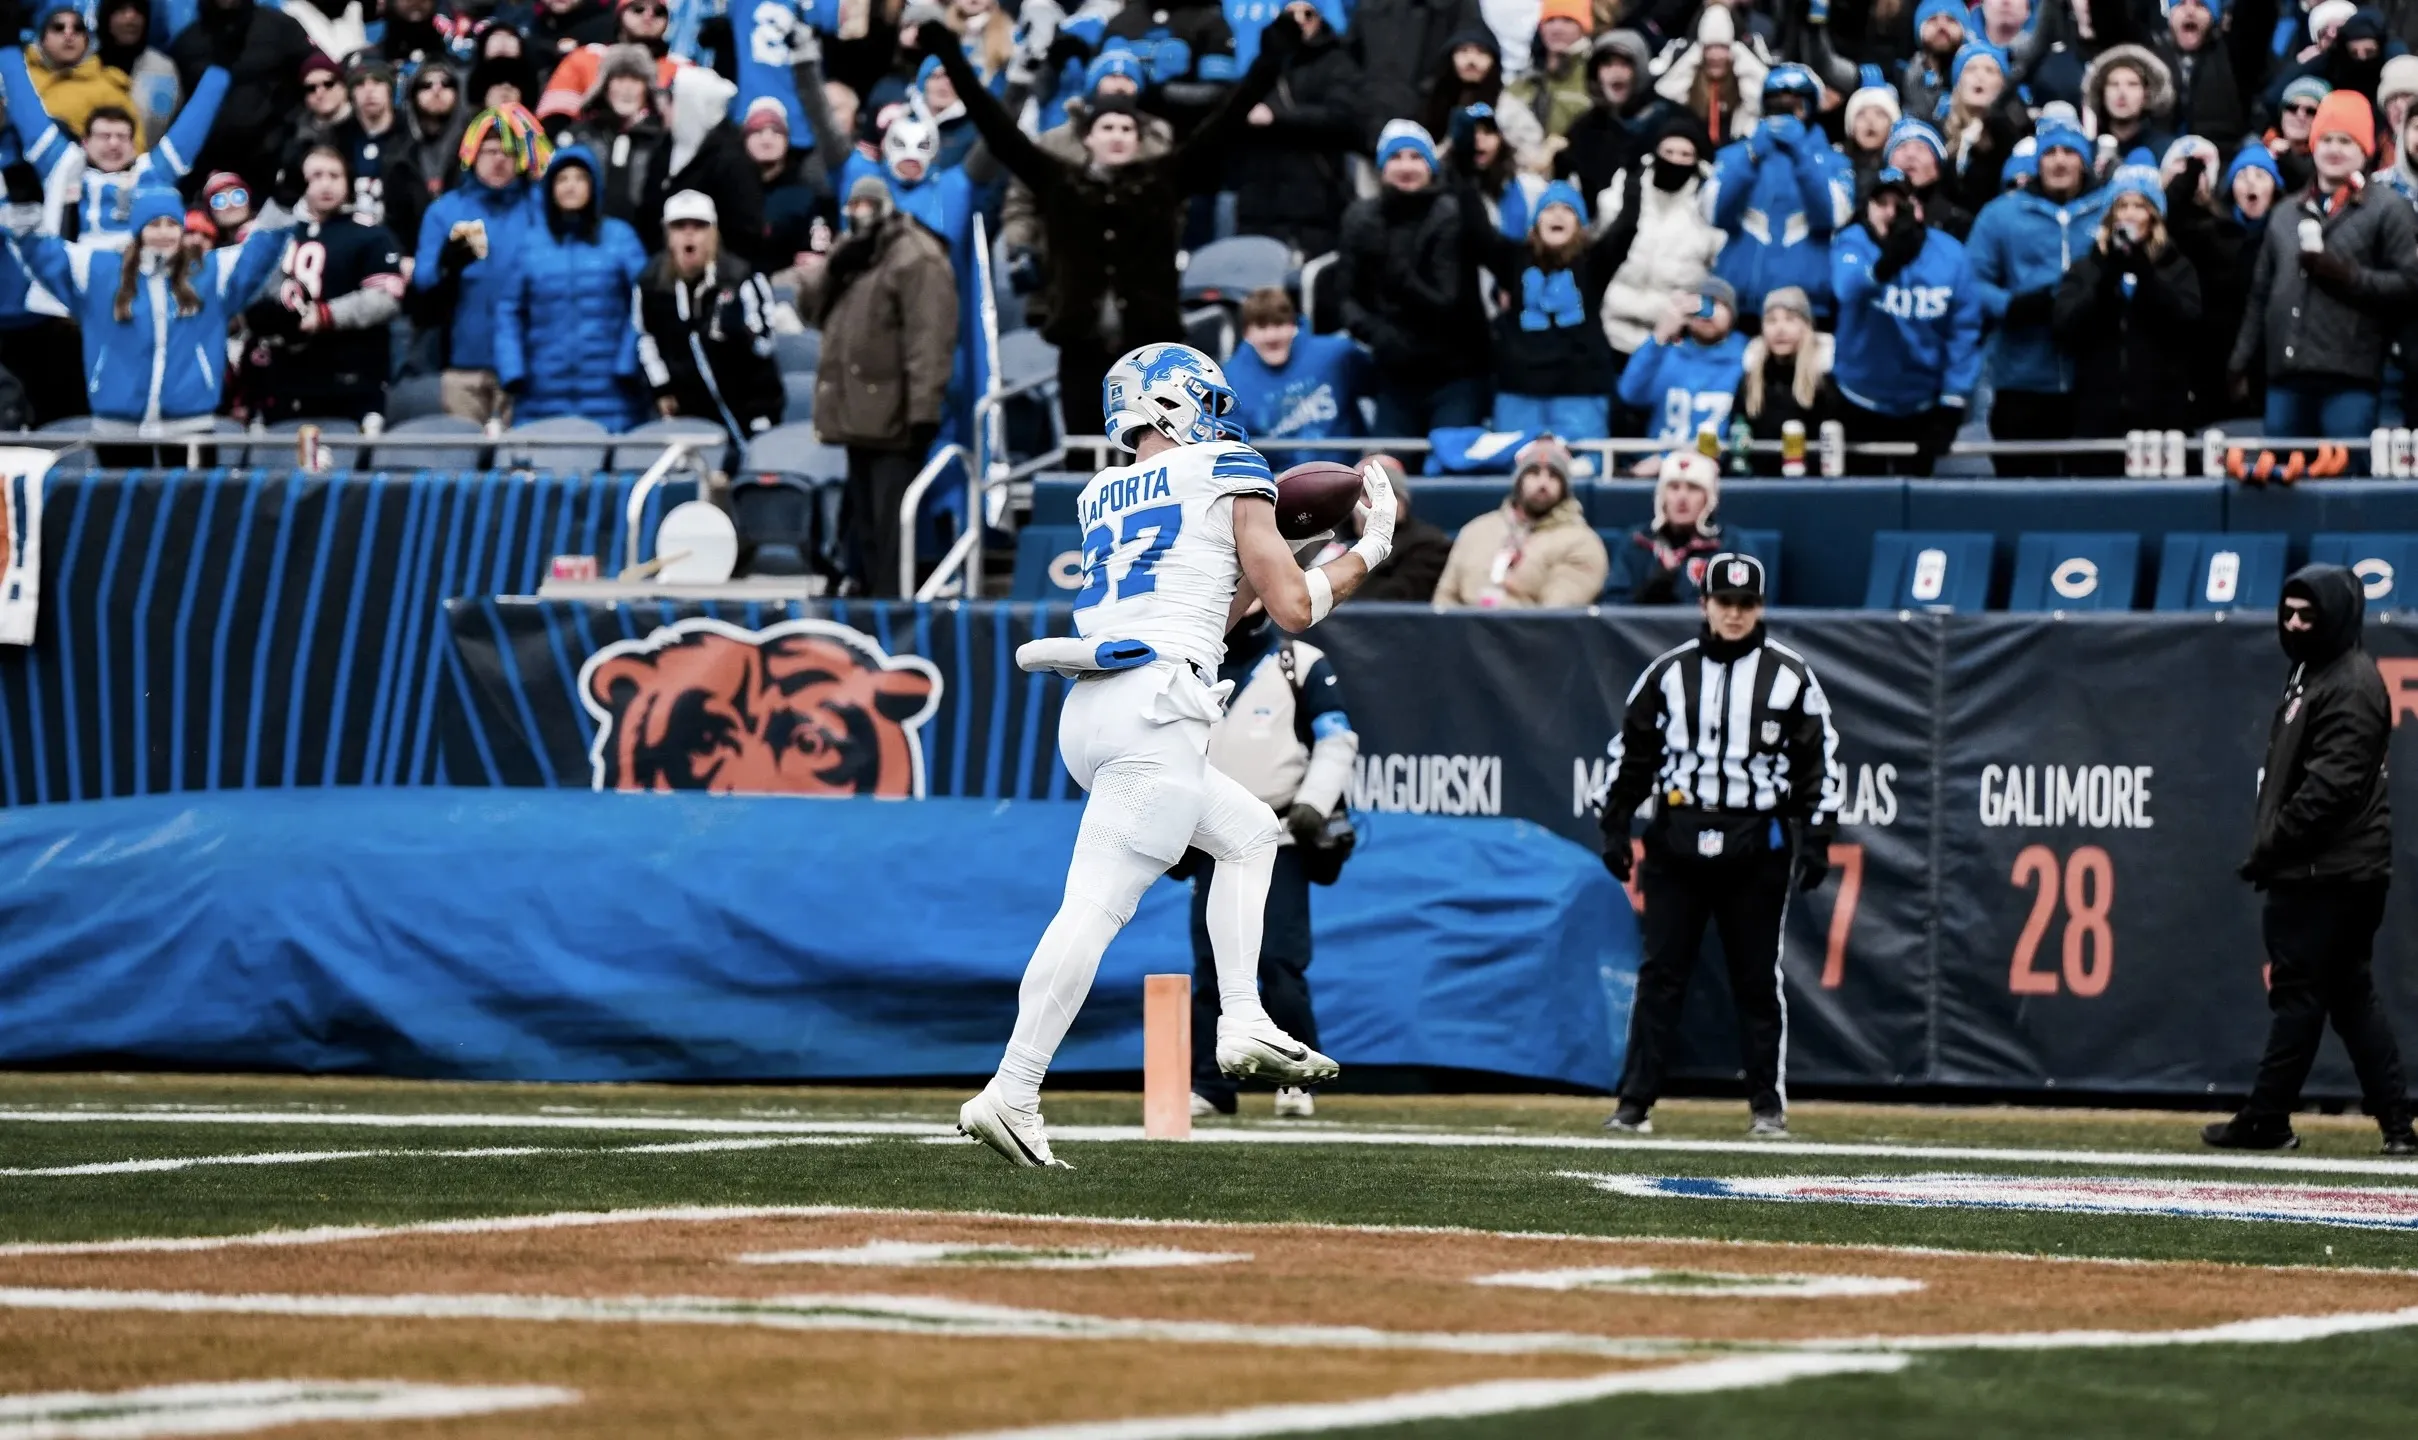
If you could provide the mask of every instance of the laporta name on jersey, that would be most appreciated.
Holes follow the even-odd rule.
[[[1120,512],[1143,502],[1171,498],[1172,492],[1168,470],[1163,467],[1144,473],[1111,480],[1101,486],[1084,507],[1081,518],[1086,526],[1097,523],[1109,514]]]

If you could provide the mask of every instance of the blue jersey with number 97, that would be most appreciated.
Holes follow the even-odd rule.
[[[1077,631],[1083,638],[1140,640],[1167,657],[1214,668],[1223,656],[1227,613],[1241,578],[1230,499],[1248,495],[1273,501],[1277,490],[1267,461],[1245,443],[1221,440],[1162,452],[1148,461],[1101,471],[1080,493],[1077,515],[1083,528],[1083,582],[1073,601]]]

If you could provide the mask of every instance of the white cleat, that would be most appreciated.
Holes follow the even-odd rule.
[[[1220,1018],[1215,1055],[1218,1070],[1232,1078],[1264,1078],[1282,1086],[1300,1086],[1332,1079],[1341,1072],[1338,1063],[1292,1038],[1264,1016],[1254,1020],[1232,1025]]]
[[[1189,1111],[1191,1118],[1196,1119],[1209,1118],[1219,1114],[1213,1102],[1194,1091],[1190,1096]]]
[[[990,1085],[962,1106],[958,1119],[959,1132],[985,1144],[1016,1166],[1031,1168],[1073,1168],[1053,1157],[1039,1110],[1017,1110],[1008,1105]]]
[[[1291,1086],[1278,1088],[1274,1097],[1274,1117],[1282,1119],[1311,1119],[1315,1113],[1315,1105],[1312,1093],[1305,1089]]]

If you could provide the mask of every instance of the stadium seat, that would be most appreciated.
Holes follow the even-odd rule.
[[[1075,472],[1042,472],[1032,478],[1032,507],[1029,525],[1077,525],[1076,500],[1090,476]]]
[[[421,448],[379,448],[363,456],[358,466],[404,471],[424,469],[449,470],[477,470],[484,464],[483,427],[464,417],[427,413],[389,426],[386,433],[395,436],[462,436],[467,442],[460,448],[441,447]]]
[[[584,472],[605,468],[609,434],[598,422],[578,415],[552,416],[511,427],[497,445],[496,464],[498,469],[539,469],[560,472]]]
[[[2317,534],[2310,539],[2309,562],[2344,565],[2362,580],[2370,612],[2418,608],[2418,533],[2342,534]],[[2411,577],[2413,588],[2405,593],[2399,583],[2403,576]]]
[[[1237,306],[1253,291],[1268,287],[1285,287],[1291,268],[1290,250],[1285,242],[1268,236],[1239,235],[1209,243],[1193,251],[1182,273],[1180,297],[1188,305],[1214,301]]]
[[[741,549],[739,574],[757,576],[801,576],[811,572],[810,556],[814,553],[816,497],[812,483],[793,475],[764,474],[739,478],[731,485],[730,500]]]
[[[295,437],[305,425],[318,425],[324,434],[359,435],[359,424],[349,419],[329,419],[290,419],[269,424],[264,432],[254,434],[237,463],[254,468],[295,468],[299,459]],[[349,448],[331,451],[333,464],[337,468],[354,468],[360,451]]]
[[[2127,532],[2031,532],[2019,536],[2008,609],[2014,611],[2120,611],[2134,608],[2142,543],[2140,535]]]
[[[1986,532],[1925,532],[1892,530],[1875,533],[1864,603],[1866,609],[1907,609],[1969,614],[1987,607],[1995,538]]]
[[[799,424],[811,421],[814,412],[816,377],[813,373],[786,373],[782,376],[785,394],[784,423]]]
[[[1610,561],[1600,604],[1627,604],[1635,583],[1635,571],[1631,568],[1642,556],[1642,551],[1629,543],[1629,528],[1600,528],[1595,532],[1604,544]],[[1766,564],[1766,595],[1775,599],[1780,595],[1779,557],[1781,550],[1781,537],[1778,531],[1758,530],[1731,530],[1726,537],[1729,547],[1753,556]]]
[[[727,434],[719,424],[694,417],[683,416],[652,421],[633,428],[617,437],[608,464],[611,469],[642,471],[654,464],[664,451],[658,439],[678,435],[695,435],[722,438]],[[709,468],[729,469],[726,443],[719,447],[709,447],[700,452]]]
[[[822,346],[822,338],[819,330],[806,330],[801,332],[775,334],[775,353],[780,371],[785,374],[800,373],[811,374],[817,370]]]
[[[443,414],[441,375],[413,375],[395,380],[389,387],[384,414],[388,429],[392,429],[403,422],[423,417]]]
[[[1081,565],[1081,531],[1075,526],[1034,525],[1025,527],[1018,535],[1011,597],[1020,600],[1068,600],[1078,590]]]
[[[2167,534],[2161,552],[2155,608],[2162,611],[2181,611],[2272,608],[2278,602],[2285,573],[2287,537],[2279,533],[2177,533]]]
[[[743,468],[753,471],[775,471],[802,476],[817,482],[843,481],[847,473],[846,448],[821,442],[810,424],[784,424],[755,435],[748,440]]]

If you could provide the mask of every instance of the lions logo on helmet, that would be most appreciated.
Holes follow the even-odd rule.
[[[1217,362],[1192,347],[1176,344],[1143,345],[1120,358],[1103,377],[1103,409],[1108,437],[1121,448],[1134,449],[1144,429],[1156,429],[1182,444],[1201,444],[1218,440],[1246,438],[1240,426],[1227,418],[1238,402]]]

